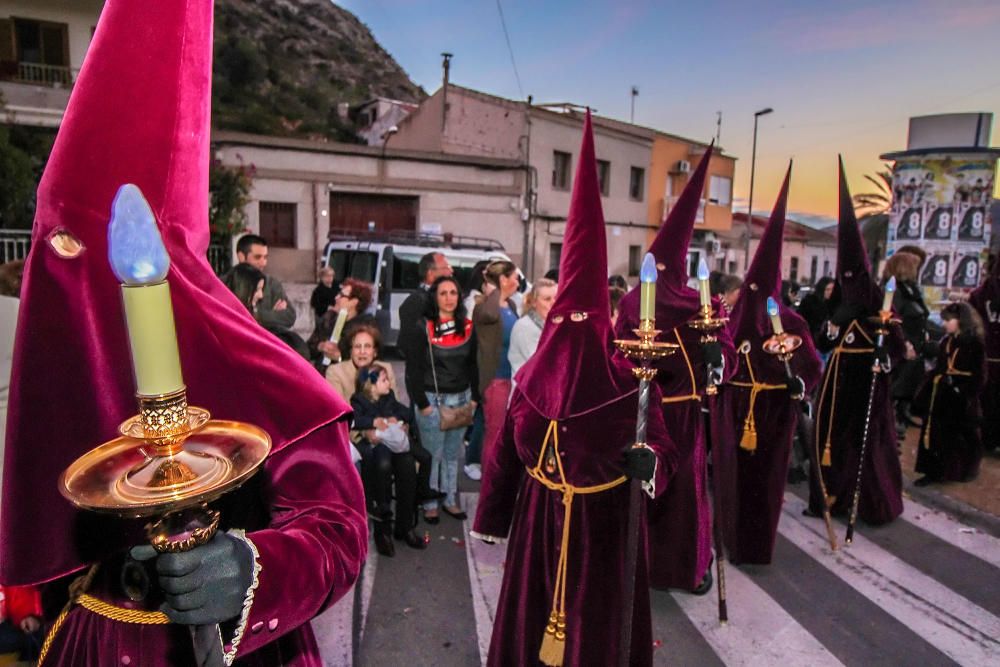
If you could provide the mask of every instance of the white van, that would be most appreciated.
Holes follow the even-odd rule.
[[[337,282],[352,277],[374,285],[372,303],[368,310],[373,314],[382,333],[384,347],[396,347],[399,333],[399,307],[409,294],[419,287],[422,277],[417,274],[419,259],[429,252],[438,252],[445,255],[453,269],[454,275],[464,290],[468,284],[473,267],[480,261],[511,260],[497,240],[453,235],[422,234],[400,231],[386,232],[342,231],[332,230],[322,258],[322,265],[334,268]],[[522,291],[527,284],[522,275],[521,286]]]

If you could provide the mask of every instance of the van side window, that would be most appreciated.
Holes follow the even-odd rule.
[[[418,265],[419,257],[413,258],[403,255],[395,254],[393,257],[392,290],[409,290],[418,289],[422,278],[418,275]]]

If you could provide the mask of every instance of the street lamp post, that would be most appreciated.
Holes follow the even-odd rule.
[[[752,233],[752,220],[753,216],[752,209],[755,168],[755,162],[758,120],[760,116],[769,114],[773,112],[772,108],[768,107],[754,113],[754,124],[749,193],[748,200],[748,213],[746,225],[745,253],[744,262],[744,273],[748,270],[750,259],[750,245]]]

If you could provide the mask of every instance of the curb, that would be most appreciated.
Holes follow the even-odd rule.
[[[903,491],[915,500],[926,506],[949,514],[964,523],[994,537],[1000,538],[1000,518],[951,497],[939,491],[926,487],[915,487],[912,481],[907,481],[904,485]]]

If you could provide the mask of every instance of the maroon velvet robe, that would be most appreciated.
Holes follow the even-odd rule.
[[[786,390],[787,370],[779,358],[762,350],[765,337],[755,335],[747,338],[735,340],[738,358],[736,374],[720,389],[713,443],[713,475],[719,475],[717,487],[721,497],[724,538],[728,558],[734,563],[767,564],[771,562],[786,482],[792,443],[800,411],[800,401],[791,399]],[[807,395],[816,386],[821,373],[821,364],[805,321],[792,311],[782,309],[782,323],[786,332],[800,336],[803,342],[788,361],[792,372],[804,381]],[[751,402],[751,385],[754,379],[757,383],[783,387],[758,391],[753,401],[754,427],[756,431],[756,450],[749,451],[740,447]],[[748,358],[753,371],[753,380],[747,366]]]
[[[926,415],[919,440],[915,470],[934,480],[964,482],[977,477],[982,457],[980,395],[986,381],[986,365],[984,345],[976,338],[947,335],[942,341],[935,369],[918,392],[915,402]]]
[[[823,511],[823,500],[817,473],[827,440],[831,445],[831,466],[821,466],[827,494],[834,499],[830,512],[835,515],[848,515],[856,486],[869,393],[873,379],[873,346],[876,339],[875,326],[866,319],[843,325],[836,338],[827,342],[836,346],[825,369],[816,406],[816,430],[811,454],[809,509],[818,515]],[[862,476],[858,513],[862,520],[873,525],[888,523],[902,513],[902,481],[888,374],[880,371],[875,378],[875,391],[870,418],[870,426]],[[902,358],[903,340],[899,324],[891,324],[885,342],[892,364]]]
[[[969,302],[978,312],[984,323],[986,332],[985,347],[987,362],[987,382],[981,393],[982,416],[982,437],[985,448],[991,450],[1000,449],[1000,271],[994,270],[993,274],[978,288],[970,294]]]
[[[536,665],[553,598],[553,588],[563,528],[564,507],[561,494],[548,489],[525,472],[536,465],[550,421],[538,411],[518,387],[513,394],[501,440],[484,458],[483,480],[474,529],[477,534],[504,537],[510,533],[505,570],[487,663],[493,666]],[[608,490],[574,497],[570,531],[566,601],[567,621],[564,665],[615,665],[620,651],[620,625],[627,518],[629,509],[629,482]],[[599,485],[620,477],[623,450],[635,437],[637,393],[628,394],[620,399],[558,422],[559,445],[567,480],[575,486]],[[644,550],[640,546],[636,576],[630,665],[652,664],[652,636]],[[677,463],[678,451],[666,432],[658,411],[650,410],[647,442],[657,455],[655,492],[662,492]],[[650,405],[659,400],[659,393],[652,387]],[[623,373],[628,373],[625,362],[617,362]]]
[[[683,349],[657,362],[657,383],[664,399],[671,400],[662,404],[662,412],[667,431],[679,448],[679,465],[668,489],[655,500],[650,500],[647,513],[649,578],[651,586],[658,589],[675,588],[690,591],[700,584],[712,560],[712,518],[708,493],[706,437],[701,398],[704,394],[707,378],[700,339],[700,332],[686,325],[687,317],[695,317],[693,308],[663,312],[658,304],[656,315],[657,327],[663,321],[665,330],[657,340],[682,344]],[[638,328],[638,290],[634,290],[622,298],[616,329],[618,338],[634,338],[633,329]],[[725,363],[724,379],[734,371],[736,358],[731,338],[724,327],[718,334]],[[697,293],[692,292],[693,304],[697,304]]]

